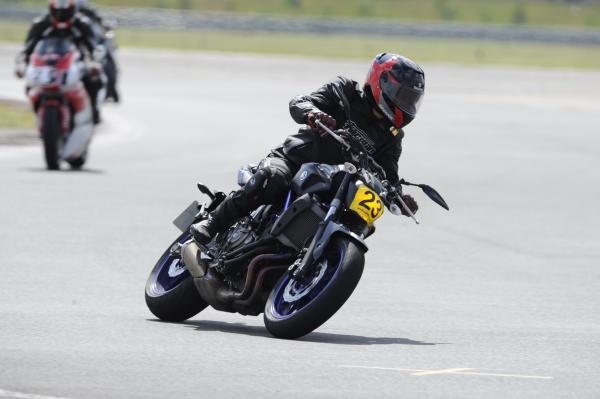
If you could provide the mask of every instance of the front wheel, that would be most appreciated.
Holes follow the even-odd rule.
[[[48,170],[58,170],[60,161],[60,147],[61,143],[60,132],[60,120],[58,107],[50,105],[45,108],[43,113],[42,136],[44,146],[45,158]]]
[[[324,255],[312,267],[308,277],[301,281],[293,280],[287,272],[278,282],[269,297],[265,306],[264,317],[265,326],[272,335],[279,338],[293,339],[306,335],[320,326],[336,313],[350,296],[360,280],[364,265],[364,252],[352,242],[344,238],[337,238],[330,243]]]
[[[194,284],[193,279],[183,262],[180,256],[172,254],[171,247],[177,243],[183,243],[189,240],[190,234],[185,231],[161,256],[149,276],[145,290],[145,300],[150,311],[161,320],[175,322],[183,321],[197,314],[209,305],[202,299]]]

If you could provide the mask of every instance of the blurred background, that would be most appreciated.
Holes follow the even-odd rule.
[[[132,47],[251,53],[368,60],[382,49],[395,49],[420,62],[559,68],[600,69],[600,0],[350,0],[344,1],[316,0],[99,0],[90,3],[97,7],[104,18],[119,23],[117,43],[124,48]],[[46,0],[0,0],[0,42],[19,44],[23,42],[31,20],[46,10]],[[17,105],[3,100],[0,104],[0,125],[8,128],[18,126],[33,127],[32,114]]]
[[[119,43],[124,47],[162,47],[186,49],[354,58],[370,58],[382,48],[397,48],[423,62],[441,62],[522,65],[550,67],[598,68],[600,62],[600,0],[351,0],[343,1],[324,0],[100,0],[93,2],[105,17],[119,21]],[[46,0],[15,1],[1,0],[0,5],[0,41],[22,42],[29,21],[45,8]]]

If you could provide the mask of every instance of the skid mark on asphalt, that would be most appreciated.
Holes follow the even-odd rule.
[[[373,370],[400,371],[408,372],[414,376],[425,376],[445,374],[456,375],[484,376],[495,377],[530,379],[545,379],[543,380],[555,379],[551,376],[525,375],[497,373],[489,373],[472,371],[472,368],[455,368],[435,370],[404,368],[398,368],[384,367],[370,366],[348,365],[341,365],[337,367],[346,368],[369,369]]]
[[[6,398],[25,399],[66,399],[68,398],[50,396],[31,394],[24,393],[20,392],[11,391],[0,389],[0,397]]]

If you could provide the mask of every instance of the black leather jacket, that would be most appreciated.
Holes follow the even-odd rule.
[[[102,18],[98,12],[94,7],[87,5],[85,6],[80,6],[78,10],[78,12],[87,17],[92,23],[96,23],[102,26],[104,26],[104,22]]]
[[[367,99],[356,81],[342,77],[338,77],[309,95],[301,95],[294,98],[290,101],[289,107],[292,118],[298,123],[306,124],[308,113],[319,110],[333,116],[337,123],[336,128],[341,128],[348,118],[357,124],[369,136],[375,150],[371,155],[385,170],[388,180],[394,184],[398,182],[398,162],[402,149],[402,140],[404,133],[400,129],[395,136],[390,130],[391,124],[385,119],[379,119],[373,114],[371,102]],[[307,127],[302,127],[297,134],[288,137],[283,145],[273,150],[272,155],[286,158],[298,165],[307,162],[315,162],[335,164],[344,162],[339,145],[329,136],[322,137]]]
[[[67,29],[58,29],[53,26],[49,15],[44,16],[35,20],[30,28],[26,39],[25,48],[23,52],[25,56],[25,60],[28,64],[31,55],[34,50],[36,45],[41,39],[49,37],[68,37],[72,38],[77,46],[83,51],[87,51],[88,55],[92,55],[99,40],[94,33],[88,18],[84,16],[76,16],[72,26]]]

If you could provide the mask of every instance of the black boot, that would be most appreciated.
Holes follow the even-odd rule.
[[[98,109],[96,104],[94,104],[92,108],[93,117],[93,121],[94,125],[97,125],[101,123],[101,118],[100,113]]]
[[[204,245],[208,244],[216,235],[225,231],[226,230],[247,213],[248,212],[240,211],[233,203],[232,198],[235,197],[235,192],[233,195],[226,198],[215,210],[210,213],[208,218],[190,226],[190,232],[192,236],[199,244]]]
[[[115,86],[112,86],[109,92],[108,97],[112,99],[115,103],[119,103],[120,101],[120,97],[118,91]]]
[[[190,225],[190,232],[195,241],[200,244],[205,245],[209,243],[213,238],[216,234],[220,232],[217,225],[215,224],[214,219],[211,214],[208,218],[200,222]]]
[[[102,82],[98,78],[87,75],[82,80],[89,97],[92,110],[92,117],[94,125],[101,123],[101,118],[99,106],[97,102],[98,98],[98,93],[102,87]]]

